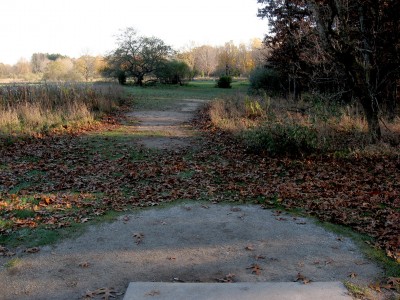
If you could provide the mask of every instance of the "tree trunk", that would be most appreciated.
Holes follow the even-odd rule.
[[[385,102],[386,106],[385,106],[388,119],[390,122],[394,122],[397,115],[397,97],[398,99],[397,90],[397,83],[395,80],[391,80],[385,87],[384,92],[384,96],[386,100]]]
[[[143,85],[143,78],[144,80],[143,76],[138,76],[137,79],[137,83],[141,88]]]
[[[375,100],[364,96],[360,101],[362,105],[368,125],[368,130],[371,137],[371,142],[375,143],[381,139],[381,130],[379,122],[378,111],[378,107]]]

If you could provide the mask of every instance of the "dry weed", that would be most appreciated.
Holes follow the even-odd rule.
[[[0,86],[0,132],[4,134],[30,134],[47,132],[65,126],[71,127],[86,125],[93,123],[97,114],[111,113],[118,105],[118,101],[122,93],[122,89],[116,85],[110,84],[89,85],[85,84],[25,84],[21,85],[17,84]]]
[[[286,145],[290,141],[290,145],[294,144],[321,152],[342,152],[354,155],[374,156],[379,153],[385,155],[399,155],[400,133],[400,117],[390,123],[382,121],[383,138],[381,144],[371,145],[368,133],[368,125],[357,104],[342,106],[330,103],[296,102],[278,98],[271,99],[267,97],[251,97],[244,95],[239,95],[234,98],[216,100],[211,103],[209,112],[211,121],[216,127],[240,136],[244,138],[245,142],[258,148],[267,148],[277,144]]]

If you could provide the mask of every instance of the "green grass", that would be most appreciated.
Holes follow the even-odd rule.
[[[35,217],[36,213],[34,211],[26,209],[17,209],[19,210],[14,210],[9,213],[13,214],[16,218],[22,219],[26,219]]]
[[[20,183],[8,192],[11,194],[15,194],[24,189],[29,188],[32,184],[29,182],[22,182]]]
[[[196,172],[193,170],[187,170],[180,172],[178,175],[179,178],[184,179],[191,179]]]
[[[135,140],[139,137],[143,136],[142,134],[138,134],[124,130],[122,127],[116,130],[100,133],[92,133],[85,136],[81,138],[80,143],[86,147],[88,156],[91,156],[100,154],[102,158],[112,160],[118,159],[122,157],[127,155],[133,160],[143,160],[143,154],[138,148]]]
[[[373,241],[372,238],[367,236],[368,235],[358,233],[348,227],[334,224],[326,222],[316,222],[316,224],[321,226],[329,231],[345,237],[350,238],[367,257],[379,263],[383,267],[385,271],[385,275],[391,277],[400,277],[400,264],[393,260],[388,257],[383,250],[377,248],[372,246]]]
[[[0,244],[9,246],[10,247],[17,247],[23,245],[26,247],[33,247],[52,244],[60,239],[62,230],[53,230],[42,228],[28,229],[30,228],[23,228],[10,234],[6,236],[0,236]]]
[[[126,87],[125,92],[128,96],[132,96],[134,100],[134,108],[142,110],[151,109],[166,109],[173,105],[177,100],[188,99],[192,99],[211,100],[220,97],[230,95],[234,95],[238,93],[246,93],[249,85],[247,81],[235,82],[232,85],[232,89],[221,89],[215,87],[216,82],[212,81],[193,81],[184,86],[178,86],[158,85],[154,87]]]
[[[85,223],[81,223],[71,222],[71,225],[67,227],[56,229],[48,229],[42,225],[35,229],[26,228],[13,232],[6,236],[0,235],[0,245],[5,245],[8,247],[17,247],[22,245],[25,247],[36,247],[55,244],[61,240],[68,238],[75,238],[84,233],[88,226],[102,223],[115,221],[118,217],[126,212],[107,211],[104,215],[96,217]]]
[[[13,258],[11,259],[6,263],[4,265],[4,267],[7,269],[11,269],[18,266],[19,263],[20,265],[21,259],[16,257],[17,258]]]
[[[351,294],[352,295],[358,299],[358,297],[364,297],[368,295],[367,290],[367,289],[355,284],[348,281],[344,282],[344,284],[345,286]]]
[[[0,229],[8,229],[12,228],[13,222],[14,221],[9,220],[5,220],[1,218],[0,219]],[[1,241],[1,235],[0,237],[0,243]]]

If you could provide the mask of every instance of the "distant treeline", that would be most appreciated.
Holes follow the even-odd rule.
[[[222,46],[200,45],[201,46],[193,45],[179,51],[173,51],[173,55],[168,59],[183,62],[187,65],[190,71],[190,77],[200,76],[205,77],[218,76],[228,72],[233,76],[248,76],[255,67],[262,64],[265,56],[266,50],[261,40],[257,39],[253,39],[248,45],[244,44],[236,45],[231,41]],[[43,80],[52,81],[91,81],[101,78],[105,75],[104,71],[107,67],[107,56],[94,56],[86,54],[78,58],[73,58],[57,53],[33,53],[30,60],[22,59],[13,65],[5,64],[0,62],[0,79],[7,79],[17,81],[39,81]]]

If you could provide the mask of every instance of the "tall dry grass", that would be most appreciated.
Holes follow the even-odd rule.
[[[118,106],[119,102],[122,98],[122,88],[114,84],[79,84],[66,83],[62,84],[17,84],[0,86],[0,133],[3,135],[9,135],[45,133],[62,128],[70,127],[77,128],[88,125],[93,124],[98,117],[111,112]]]
[[[267,96],[250,96],[238,94],[234,97],[215,100],[210,105],[209,112],[212,123],[220,129],[231,132],[243,139],[250,149],[258,151],[267,151],[275,154],[286,153],[294,154],[317,153],[372,154],[393,154],[400,155],[399,145],[400,141],[400,117],[393,122],[387,122],[382,117],[382,124],[383,138],[381,143],[373,145],[370,142],[367,123],[358,104],[341,105],[330,102],[325,102],[314,99],[306,101],[295,102],[277,98],[271,98]]]

